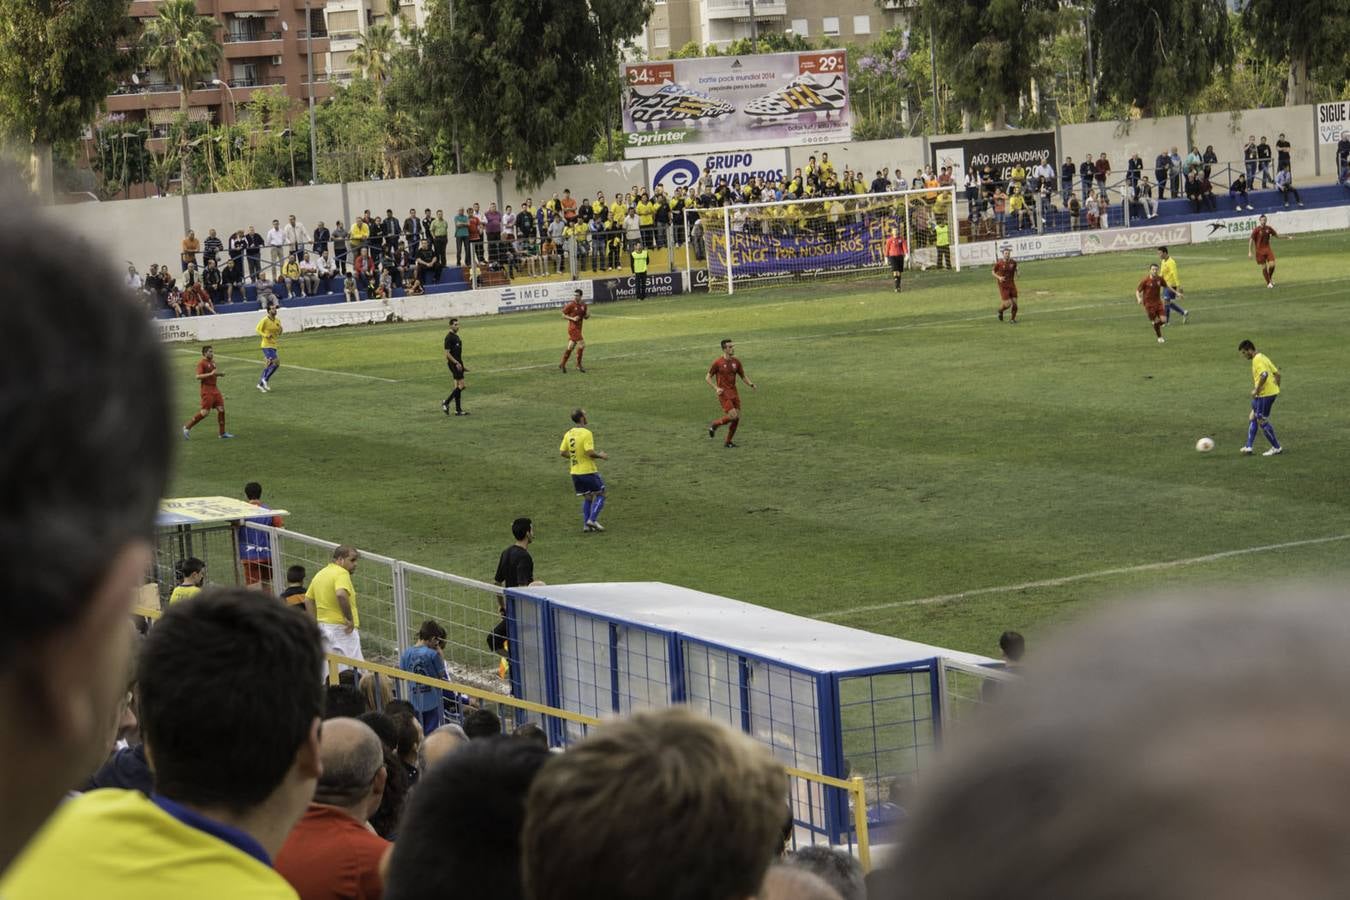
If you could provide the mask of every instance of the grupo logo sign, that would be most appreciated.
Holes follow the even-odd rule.
[[[769,150],[755,150],[687,156],[661,159],[653,166],[652,187],[661,186],[668,194],[679,188],[693,189],[705,171],[715,184],[722,180],[732,187],[759,178],[772,183],[786,176],[788,159],[785,147]]]

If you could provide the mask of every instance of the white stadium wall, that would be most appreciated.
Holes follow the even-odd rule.
[[[188,195],[188,201],[191,224],[199,240],[205,240],[208,228],[214,227],[223,242],[233,230],[251,225],[265,237],[274,218],[284,227],[290,214],[294,214],[299,222],[311,230],[322,220],[330,228],[337,219],[342,218],[342,185],[320,185],[226,193]],[[247,218],[238,216],[241,209],[254,214]]]

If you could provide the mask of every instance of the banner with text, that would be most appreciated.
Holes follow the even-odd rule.
[[[498,302],[496,312],[505,313],[562,307],[572,300],[575,291],[580,290],[584,299],[593,299],[592,280],[577,280],[503,287],[497,290]]]
[[[1350,135],[1350,101],[1336,101],[1338,102],[1320,103],[1316,105],[1316,123],[1320,144],[1337,144],[1343,136]]]
[[[1078,233],[1049,234],[973,243],[962,243],[958,249],[962,266],[992,265],[1001,254],[1004,246],[1012,248],[1014,258],[1023,260],[1073,256],[1082,254],[1082,242]]]
[[[1191,226],[1188,222],[1176,224],[1082,232],[1082,253],[1090,255],[1099,253],[1138,250],[1153,250],[1160,246],[1184,245],[1191,243]]]
[[[625,85],[623,125],[626,158],[660,157],[685,148],[703,151],[767,148],[845,142],[852,138],[845,51],[837,49],[730,57],[711,57],[622,64],[620,73]]]
[[[705,171],[710,176],[714,185],[723,180],[733,187],[757,177],[774,183],[787,175],[788,157],[786,147],[767,150],[751,150],[664,158],[654,161],[650,165],[653,174],[651,187],[662,186],[669,195],[677,188],[692,188]]]
[[[951,166],[953,181],[960,186],[970,171],[980,172],[989,165],[994,181],[1006,181],[1013,167],[1020,164],[1029,171],[1045,158],[1052,167],[1056,166],[1055,132],[1027,132],[994,137],[968,138],[932,142],[930,146],[935,172],[944,166]]]
[[[870,217],[864,221],[813,230],[806,229],[790,235],[732,232],[730,239],[731,268],[734,277],[786,276],[794,272],[846,270],[880,266],[884,264],[883,247],[885,236],[885,220],[880,217]],[[727,237],[720,232],[708,235],[708,260],[710,274],[725,278],[727,274]]]
[[[636,278],[632,275],[618,277],[599,279],[594,282],[594,300],[599,303],[606,303],[621,300],[636,299]],[[648,275],[645,295],[650,298],[675,296],[685,293],[685,280],[683,272],[653,272]]]
[[[1267,214],[1267,224],[1279,233],[1292,234],[1341,229],[1350,225],[1350,207],[1343,206],[1318,209],[1274,212]],[[1248,240],[1252,231],[1259,223],[1257,214],[1240,216],[1191,223],[1191,239],[1193,243],[1200,243],[1227,240]]]

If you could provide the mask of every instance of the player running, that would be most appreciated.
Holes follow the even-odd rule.
[[[1253,445],[1258,428],[1263,432],[1272,447],[1261,455],[1269,457],[1281,454],[1282,449],[1269,419],[1273,403],[1280,392],[1281,375],[1278,369],[1266,355],[1258,352],[1252,341],[1244,339],[1238,346],[1240,354],[1251,361],[1254,386],[1251,395],[1251,410],[1246,445],[1239,450],[1243,455],[1253,454]]]
[[[1015,280],[1018,264],[1012,257],[1011,247],[1005,245],[1002,258],[996,261],[993,267],[993,275],[998,284],[1000,299],[1000,305],[997,315],[999,321],[1004,321],[1004,311],[1011,309],[1011,324],[1017,324],[1018,303],[1018,292]]]
[[[1162,299],[1165,305],[1165,314],[1164,326],[1169,322],[1172,310],[1182,314],[1184,325],[1188,320],[1188,312],[1174,301],[1185,293],[1180,285],[1176,260],[1171,258],[1167,246],[1159,246],[1158,251],[1160,261],[1159,272],[1165,284],[1162,294]]]
[[[576,369],[584,374],[586,370],[582,365],[585,343],[583,336],[583,321],[589,318],[589,309],[583,298],[583,291],[576,289],[573,298],[562,310],[562,317],[568,321],[568,342],[559,366],[560,372],[567,373],[566,364],[574,348],[576,349]]]
[[[1279,236],[1277,232],[1267,224],[1267,218],[1264,214],[1258,218],[1258,225],[1252,230],[1249,240],[1249,259],[1255,257],[1256,262],[1262,267],[1262,273],[1268,289],[1274,289],[1273,277],[1276,264],[1276,258],[1271,245],[1271,239]],[[1292,239],[1292,236],[1283,236],[1287,239]]]
[[[902,289],[902,275],[908,248],[903,238],[899,227],[893,227],[885,245],[885,253],[893,275],[895,292],[899,293]]]
[[[211,409],[216,409],[220,439],[229,439],[235,437],[225,430],[225,410],[223,396],[217,386],[217,379],[227,374],[218,371],[214,359],[214,351],[211,345],[202,346],[202,358],[197,364],[195,376],[199,383],[200,395],[200,408],[197,414],[181,428],[184,439],[189,439],[191,429],[208,415]]]
[[[1159,264],[1155,263],[1149,266],[1148,273],[1136,288],[1136,302],[1143,307],[1156,334],[1158,343],[1166,343],[1161,330],[1165,323],[1166,313],[1162,293],[1167,285],[1159,273]]]
[[[449,322],[449,330],[444,340],[444,347],[446,362],[454,383],[454,389],[440,406],[446,415],[450,415],[450,403],[454,403],[456,416],[465,416],[470,414],[462,409],[461,399],[465,384],[464,377],[468,370],[462,362],[462,341],[458,334],[459,326],[459,318],[451,318]]]
[[[260,338],[260,345],[265,361],[265,365],[257,385],[258,390],[263,393],[270,392],[270,379],[279,367],[277,347],[277,337],[285,330],[278,316],[278,305],[269,304],[264,318],[260,320],[255,329]]]
[[[584,409],[577,408],[570,415],[575,426],[564,434],[559,451],[561,456],[569,460],[569,469],[577,496],[582,497],[583,532],[601,532],[605,530],[598,522],[598,517],[605,504],[605,486],[594,460],[608,459],[607,453],[595,449],[593,433],[587,428],[587,419]]]
[[[725,449],[738,446],[733,442],[739,423],[741,405],[736,382],[738,375],[753,391],[757,386],[747,378],[743,364],[735,356],[735,345],[731,339],[723,339],[720,343],[723,354],[712,363],[705,377],[706,383],[714,389],[724,413],[722,417],[711,422],[708,428],[709,438],[715,437],[718,427],[730,425],[724,443]]]

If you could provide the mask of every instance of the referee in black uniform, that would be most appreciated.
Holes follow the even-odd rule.
[[[456,416],[469,415],[462,409],[461,402],[462,393],[465,388],[464,376],[468,371],[462,361],[462,341],[458,334],[459,321],[456,317],[449,320],[449,330],[444,341],[444,346],[446,361],[454,383],[454,389],[442,404],[442,408],[446,415],[450,415],[450,405],[453,401]]]

